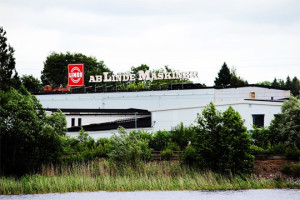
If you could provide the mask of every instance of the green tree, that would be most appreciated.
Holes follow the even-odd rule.
[[[231,70],[230,77],[231,75],[230,81],[230,85],[233,86],[243,86],[248,85],[248,82],[247,81],[242,79],[241,77],[237,75],[236,70],[237,69],[233,68]]]
[[[294,96],[298,96],[299,99],[300,86],[300,82],[299,80],[296,76],[292,79],[291,88],[291,92]]]
[[[273,87],[280,87],[280,85],[276,78],[275,77],[271,85]]]
[[[292,83],[290,78],[288,75],[286,79],[285,86],[286,88],[291,89],[291,87]]]
[[[4,31],[3,27],[0,27],[0,90],[7,91],[11,89],[9,88],[19,88],[21,83],[17,72],[15,68],[15,66],[14,49],[8,44],[7,44],[6,31]]]
[[[61,118],[54,119],[52,116],[53,124],[48,123],[49,119],[46,115],[41,105],[38,101],[35,96],[32,95],[22,86],[19,93],[17,90],[13,89],[7,92],[0,91],[0,99],[1,103],[0,112],[1,131],[0,136],[1,156],[1,160],[0,164],[2,173],[7,174],[22,174],[36,169],[43,163],[54,162],[58,160],[62,152],[62,147],[61,138],[56,128],[60,126],[55,123],[55,121]]]
[[[226,63],[224,61],[224,63],[220,70],[218,74],[218,77],[216,77],[214,82],[215,84],[215,86],[224,86],[229,85],[231,80],[231,76],[229,68],[228,68]]]
[[[266,86],[270,86],[273,84],[269,81],[265,81],[256,83],[258,85]]]
[[[84,55],[80,53],[72,53],[68,52],[64,54],[65,53],[60,53],[52,52],[46,59],[42,73],[41,78],[43,84],[46,85],[51,84],[54,88],[61,85],[66,86],[68,83],[68,64],[84,64],[84,72],[85,70],[84,78],[86,86],[90,85],[89,80],[90,75],[101,75],[105,72],[111,72],[107,66],[105,65],[103,61],[97,61],[97,59],[93,57],[89,57]]]
[[[190,154],[195,155],[193,164],[203,169],[210,169],[219,172],[242,174],[251,172],[253,167],[253,162],[254,158],[250,152],[250,147],[252,142],[241,117],[231,106],[225,111],[223,113],[217,110],[212,102],[203,110],[202,115],[198,114],[197,121],[196,133],[191,145],[188,149],[188,154],[183,157],[191,158]]]
[[[271,123],[269,128],[270,128],[271,133],[275,134],[277,137],[276,141],[279,143],[292,147],[296,145],[299,149],[300,147],[300,100],[296,98],[291,96],[289,101],[285,101],[282,106],[281,109],[281,113],[277,116],[275,118]]]
[[[21,77],[21,81],[22,83],[29,92],[37,92],[43,90],[43,88],[41,84],[41,81],[40,80],[36,78],[31,75],[24,75]]]

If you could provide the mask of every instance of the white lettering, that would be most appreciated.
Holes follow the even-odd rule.
[[[95,77],[94,76],[90,76],[90,78],[89,82],[95,82]]]
[[[136,77],[136,75],[134,74],[130,74],[130,81],[135,81],[136,79],[135,75]]]
[[[103,73],[104,77],[104,82],[111,82],[111,77],[108,77],[108,72],[105,72]]]
[[[141,70],[137,73],[139,73],[139,79],[137,80],[151,80],[150,73],[150,71],[148,70],[144,72],[145,71]]]

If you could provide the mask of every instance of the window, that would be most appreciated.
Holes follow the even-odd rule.
[[[78,126],[81,126],[82,120],[82,118],[78,118]]]
[[[249,96],[251,99],[255,99],[255,92],[250,92]]]
[[[71,125],[72,127],[75,126],[75,118],[72,118],[71,121]]]
[[[253,125],[254,125],[259,128],[264,126],[264,114],[254,114],[253,116],[252,114],[253,120]]]

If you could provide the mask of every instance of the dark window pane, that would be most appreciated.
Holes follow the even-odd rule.
[[[78,118],[78,126],[81,126],[82,119],[80,118]]]
[[[264,126],[264,115],[252,115],[253,117],[253,125],[254,125],[259,128]]]
[[[71,121],[71,125],[72,127],[75,126],[75,118],[72,118]]]

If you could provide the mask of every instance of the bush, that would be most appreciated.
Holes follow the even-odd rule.
[[[299,161],[300,157],[300,151],[295,145],[293,148],[289,147],[288,146],[285,152],[287,159],[292,160]]]
[[[174,153],[172,149],[167,148],[167,150],[166,148],[163,152],[162,150],[161,157],[166,160],[167,160],[171,159],[169,158],[174,155]]]
[[[251,138],[244,125],[240,115],[230,105],[227,110],[222,113],[216,110],[214,104],[211,103],[203,110],[202,115],[198,115],[197,120],[198,124],[194,141],[191,143],[198,153],[194,164],[203,169],[210,169],[214,171],[222,172],[226,173],[247,174],[251,173],[254,163],[254,156],[252,156],[250,146],[252,142]]]
[[[197,157],[198,155],[196,150],[194,146],[190,145],[186,147],[184,151],[182,160],[187,164],[190,165],[192,165],[197,162]]]
[[[291,174],[291,170],[292,172],[291,167],[291,166],[287,164],[283,166],[281,172],[286,175],[287,175]]]
[[[295,178],[300,177],[300,164],[295,164],[291,166],[287,164],[285,165],[284,165],[281,171],[283,174],[288,175],[295,177]]]
[[[152,139],[149,144],[150,148],[152,148],[156,151],[160,151],[164,150],[167,145],[171,140],[171,136],[170,132],[166,131],[162,131],[160,130],[156,132],[153,137],[153,141]]]
[[[175,127],[172,128],[170,136],[171,137],[171,141],[176,143],[180,148],[182,151],[188,145],[189,141],[191,141],[193,136],[195,133],[195,128],[192,126],[184,126],[182,122],[180,124]]]
[[[114,134],[111,138],[111,152],[108,153],[109,157],[111,161],[117,161],[122,164],[129,164],[135,167],[139,165],[141,161],[151,160],[151,154],[152,150],[148,145],[148,140],[143,139],[139,137],[134,133],[130,133],[128,134],[123,127],[120,127],[119,129],[118,127],[119,135]]]

